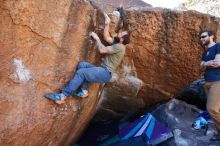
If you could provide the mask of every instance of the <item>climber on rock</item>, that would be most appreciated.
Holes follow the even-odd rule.
[[[95,32],[91,32],[89,35],[96,41],[97,48],[100,54],[104,54],[104,57],[103,57],[101,66],[96,66],[87,62],[83,61],[80,62],[77,67],[77,70],[73,78],[62,88],[60,93],[49,93],[45,95],[45,97],[54,100],[57,104],[61,104],[65,103],[65,101],[66,97],[71,96],[75,93],[75,95],[83,98],[88,96],[88,83],[105,83],[111,80],[112,74],[120,64],[122,61],[124,57],[125,53],[125,45],[129,43],[130,39],[129,31],[128,30],[118,33],[118,35],[113,38],[110,36],[109,29],[110,19],[107,14],[104,14],[105,18],[104,38],[110,45],[111,46],[106,46],[101,42],[99,37],[98,36]],[[122,12],[122,8],[120,8],[120,12]]]

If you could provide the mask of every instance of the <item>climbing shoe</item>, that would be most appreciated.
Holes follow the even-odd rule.
[[[66,102],[64,101],[66,97],[64,97],[66,96],[61,93],[57,93],[51,94],[53,93],[49,93],[44,96],[47,98],[53,100],[58,104],[62,104]]]
[[[84,90],[82,89],[80,90],[74,94],[75,96],[84,98],[88,97],[88,90]]]
[[[201,117],[198,117],[194,123],[192,125],[193,128],[197,130],[199,129],[203,129],[207,127],[208,123],[206,120],[205,118],[204,120],[204,118],[200,116]]]

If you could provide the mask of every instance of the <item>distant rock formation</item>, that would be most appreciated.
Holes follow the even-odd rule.
[[[184,3],[180,4],[181,5],[177,8],[184,9],[182,8],[189,10],[195,10],[202,13],[210,14],[215,16],[220,17],[220,1],[218,0],[189,0]]]
[[[141,0],[119,0],[121,1],[115,0],[90,0],[90,1],[92,5],[97,7],[106,12],[106,13],[110,13],[117,8],[121,6],[122,7],[126,9],[138,8],[138,9],[142,7],[152,7],[151,5],[146,3]]]

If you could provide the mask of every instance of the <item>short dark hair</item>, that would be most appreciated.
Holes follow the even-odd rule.
[[[214,36],[213,40],[215,43],[216,39],[216,33],[212,30],[204,30],[200,31],[199,35],[200,37],[202,33],[207,32],[208,34],[208,36]]]
[[[125,34],[123,37],[122,35],[123,41],[122,43],[125,45],[127,45],[130,41],[130,34],[128,33],[129,34]]]

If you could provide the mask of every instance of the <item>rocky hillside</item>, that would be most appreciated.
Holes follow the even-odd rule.
[[[180,5],[182,6],[179,7],[184,7],[189,10],[195,10],[202,13],[210,14],[215,16],[220,17],[220,1],[218,0],[188,0],[184,3]]]

